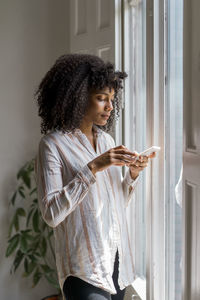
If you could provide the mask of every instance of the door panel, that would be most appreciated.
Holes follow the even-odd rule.
[[[199,118],[200,110],[200,41],[199,34],[200,20],[199,16],[200,12],[200,2],[197,0],[184,0],[184,43],[183,54],[184,60],[183,64],[184,80],[184,91],[184,117],[183,126],[184,134],[183,169],[183,222],[184,226],[183,231],[184,235],[183,252],[183,299],[195,300],[200,299],[200,240],[199,236],[200,228],[200,116]]]
[[[118,36],[116,39],[116,32],[119,33],[117,28],[115,29],[115,23],[117,18],[121,16],[115,15],[115,11],[121,7],[119,1],[109,0],[70,0],[70,53],[85,53],[92,54],[96,55],[100,57],[105,61],[110,61],[116,64],[116,68],[118,68],[118,58],[115,54],[116,45],[118,42]],[[114,122],[113,127],[110,132],[110,133],[117,142],[121,140],[121,132],[119,129],[120,126]],[[118,54],[119,48],[116,53]],[[121,117],[120,119],[120,125],[121,123]]]

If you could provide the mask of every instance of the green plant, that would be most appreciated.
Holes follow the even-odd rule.
[[[53,229],[48,226],[44,221],[41,215],[38,203],[36,181],[35,182],[34,170],[35,158],[23,165],[23,167],[17,172],[17,187],[10,200],[9,204],[13,209],[13,215],[10,224],[8,234],[8,243],[6,251],[6,258],[12,254],[15,254],[13,262],[10,271],[11,274],[16,271],[20,264],[23,264],[24,272],[22,275],[23,277],[32,276],[33,283],[32,287],[35,287],[41,278],[45,277],[50,284],[57,288],[59,293],[61,293],[58,281],[55,260],[55,254],[53,246]]]

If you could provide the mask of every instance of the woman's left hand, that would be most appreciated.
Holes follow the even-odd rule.
[[[154,158],[156,155],[156,153],[154,152],[149,155],[145,156],[139,156],[139,158],[134,162],[132,162],[126,165],[129,166],[130,172],[132,179],[134,179],[135,180],[138,176],[140,171],[144,170],[148,165],[149,158]],[[139,155],[136,151],[135,153],[137,157]]]

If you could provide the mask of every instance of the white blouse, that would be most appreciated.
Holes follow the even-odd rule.
[[[131,179],[129,168],[123,178],[121,171],[121,166],[111,166],[104,170],[93,174],[87,165],[91,160],[105,152],[111,148],[116,147],[115,142],[111,135],[102,130],[98,126],[93,125],[96,136],[96,152],[86,136],[80,129],[76,129],[75,133],[63,133],[57,129],[43,136],[40,141],[36,158],[35,171],[39,205],[44,221],[53,228],[55,240],[55,246],[56,262],[60,287],[62,290],[65,279],[70,275],[78,277],[95,286],[103,289],[112,294],[117,294],[112,278],[115,255],[118,247],[119,255],[119,277],[118,282],[121,290],[132,283],[136,277],[135,272],[133,258],[133,250],[130,246],[126,216],[126,208],[132,197],[134,189],[138,181],[139,175],[136,180]]]

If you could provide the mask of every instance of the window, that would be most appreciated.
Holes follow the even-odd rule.
[[[133,199],[127,210],[128,224],[135,263],[135,267],[138,278],[133,285],[141,299],[156,300],[181,300],[181,223],[182,213],[180,193],[177,193],[177,182],[181,183],[182,151],[182,93],[183,87],[182,60],[183,0],[147,0],[123,0],[123,42],[123,51],[124,69],[129,75],[125,81],[123,119],[123,142],[128,148],[139,152],[153,145],[160,146],[162,150],[141,175],[140,181]]]
[[[124,123],[123,142],[130,150],[140,152],[144,150],[146,146],[146,5],[145,1],[124,1],[124,6],[123,10],[124,14],[124,68],[129,75],[125,82],[124,95],[125,100],[124,105],[123,117]],[[127,217],[132,249],[136,249],[133,253],[135,264],[135,268],[138,278],[134,283],[134,287],[139,295],[144,299],[146,292],[145,284],[146,280],[146,201],[145,197],[146,189],[146,173],[144,170],[139,177],[141,177],[133,198],[127,209]],[[124,170],[128,169],[126,166]]]
[[[166,206],[166,233],[165,231],[166,239],[165,255],[166,257],[166,299],[170,299],[181,300],[181,261],[182,239],[181,235],[182,227],[182,210],[181,205],[182,201],[181,188],[177,184],[181,178],[183,134],[182,130],[183,116],[183,68],[182,64],[183,58],[183,0],[168,0],[166,11],[167,19],[167,34],[166,57],[167,62],[166,71],[166,94],[165,115],[166,131],[165,135],[166,145],[166,161],[165,176],[166,180],[165,184]]]

